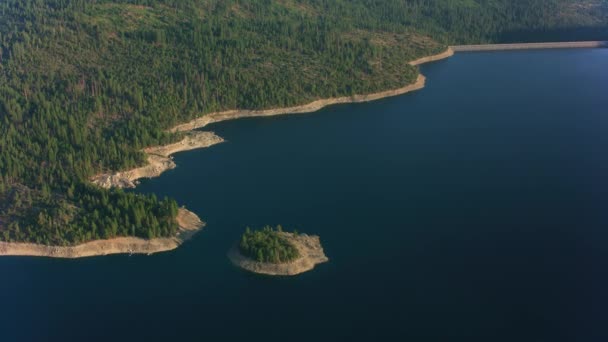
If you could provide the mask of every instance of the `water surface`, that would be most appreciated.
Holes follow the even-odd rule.
[[[153,341],[299,341],[390,341],[604,341],[608,339],[608,101],[608,50],[527,51],[463,54],[422,68],[429,85],[420,92],[370,103],[334,106],[313,114],[232,121],[209,126],[228,141],[222,145],[175,155],[178,168],[144,183],[136,190],[174,197],[208,222],[206,229],[176,251],[152,256],[113,256],[73,260],[60,260],[16,257],[0,258],[0,341]],[[272,278],[245,273],[231,266],[225,254],[246,226],[277,224],[320,236],[330,262],[296,278]]]

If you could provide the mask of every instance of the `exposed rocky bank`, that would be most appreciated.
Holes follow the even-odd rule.
[[[165,171],[175,168],[177,166],[170,156],[174,153],[212,146],[223,142],[225,140],[211,132],[192,131],[188,133],[181,141],[167,145],[147,148],[143,150],[148,156],[148,164],[144,166],[123,172],[107,173],[94,176],[91,180],[94,184],[104,188],[110,188],[114,187],[123,188],[134,188],[137,184],[137,180],[144,178],[152,178],[160,176]]]

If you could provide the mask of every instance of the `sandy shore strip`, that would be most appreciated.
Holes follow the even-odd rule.
[[[116,254],[152,254],[172,250],[178,247],[185,241],[189,239],[205,225],[197,215],[183,208],[178,211],[177,221],[180,226],[178,236],[171,238],[158,238],[150,240],[132,237],[122,237],[105,240],[97,240],[74,246],[62,247],[64,246],[49,246],[37,244],[25,243],[14,243],[0,242],[0,256],[29,256],[63,258],[78,258]]]
[[[310,235],[302,234],[296,234],[284,232],[280,234],[297,248],[300,256],[299,258],[291,262],[278,264],[259,262],[244,256],[241,254],[237,245],[233,246],[229,252],[228,257],[234,265],[251,272],[261,274],[279,276],[291,276],[303,273],[312,270],[318,264],[329,261],[321,245],[319,237]]]
[[[535,43],[496,44],[465,45],[451,46],[451,49],[456,52],[494,51],[517,50],[544,49],[554,49],[577,48],[608,48],[608,41],[580,41],[576,42],[557,42]]]
[[[400,88],[369,94],[317,100],[307,104],[298,106],[263,110],[233,110],[210,113],[183,124],[176,126],[168,131],[173,132],[188,132],[187,136],[180,142],[168,145],[148,148],[144,150],[148,157],[148,164],[138,168],[121,172],[99,174],[91,178],[92,183],[104,188],[132,188],[136,186],[138,179],[158,177],[165,171],[175,168],[176,165],[170,157],[174,153],[213,146],[225,140],[211,132],[193,131],[211,124],[234,119],[292,114],[311,113],[330,105],[339,104],[367,102],[403,94],[424,88],[426,79],[421,73],[415,82]],[[415,66],[447,58],[455,53],[450,47],[443,52],[436,55],[424,57],[408,63]]]

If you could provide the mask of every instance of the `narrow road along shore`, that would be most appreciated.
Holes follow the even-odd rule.
[[[608,41],[582,41],[578,42],[558,42],[536,43],[526,43],[504,44],[463,45],[451,46],[451,49],[455,52],[493,51],[515,50],[538,49],[553,49],[576,48],[608,48]]]

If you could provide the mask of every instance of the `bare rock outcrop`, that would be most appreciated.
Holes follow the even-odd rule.
[[[172,144],[161,146],[147,148],[143,150],[148,156],[148,164],[144,166],[123,172],[107,173],[94,176],[91,180],[94,184],[104,188],[110,188],[114,187],[123,188],[133,188],[137,185],[137,180],[144,178],[152,178],[160,176],[164,172],[177,166],[170,156],[175,153],[201,148],[209,147],[223,142],[224,140],[212,132],[193,131],[188,133],[181,141]]]

